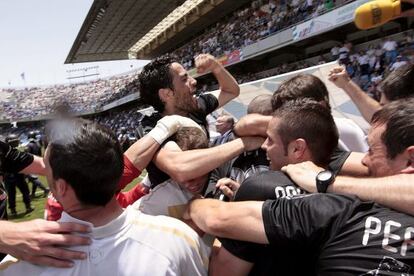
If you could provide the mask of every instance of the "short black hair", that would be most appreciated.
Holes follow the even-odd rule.
[[[391,72],[384,80],[381,84],[382,91],[387,99],[390,101],[394,101],[396,100],[414,96],[414,64],[407,64]]]
[[[329,104],[329,94],[327,89],[325,85],[318,77],[308,74],[300,74],[282,83],[279,87],[274,93],[272,99],[272,105],[273,111],[281,107],[284,103],[288,101],[293,100],[300,98],[309,98],[315,101],[320,102],[324,102],[330,111],[331,108]]]
[[[403,99],[391,102],[375,113],[372,118],[371,123],[373,127],[382,125],[386,126],[385,130],[380,138],[386,147],[388,158],[393,159],[407,148],[414,145],[414,98],[410,98],[408,99]]]
[[[302,98],[290,101],[289,101],[276,110],[272,115],[280,119],[280,123],[278,129],[278,133],[284,145],[285,150],[287,150],[288,144],[292,141],[301,138],[305,140],[312,155],[313,161],[316,164],[322,166],[327,166],[329,163],[331,155],[338,144],[339,134],[330,110],[319,102],[306,98]]]
[[[138,78],[139,82],[140,92],[141,98],[143,103],[153,106],[155,110],[159,112],[163,112],[165,107],[158,94],[159,89],[168,88],[173,90],[173,77],[171,73],[170,68],[172,63],[176,62],[175,58],[169,55],[165,55],[155,59],[148,64],[144,66],[144,67]]]
[[[72,187],[79,201],[84,205],[105,206],[112,198],[118,189],[118,183],[123,171],[123,154],[119,143],[114,133],[107,128],[90,121],[82,119],[73,119],[56,122],[48,128],[49,148],[49,161],[54,179],[63,179]]]

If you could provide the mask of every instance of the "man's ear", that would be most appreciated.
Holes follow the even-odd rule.
[[[405,159],[407,160],[407,164],[406,168],[404,168],[401,172],[401,173],[412,174],[414,173],[414,146],[410,146],[405,150],[403,154]]]
[[[165,103],[169,101],[169,98],[173,97],[173,91],[171,89],[167,88],[162,88],[160,89],[159,89],[158,93],[159,97],[161,100],[161,101]]]
[[[288,153],[292,156],[297,160],[301,160],[304,158],[307,148],[307,144],[305,140],[300,138],[289,143],[288,148]]]
[[[55,191],[56,193],[59,197],[60,198],[64,197],[67,193],[69,188],[69,184],[64,180],[60,178],[59,179],[55,181],[54,186],[55,184]]]

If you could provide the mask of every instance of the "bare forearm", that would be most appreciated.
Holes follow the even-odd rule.
[[[269,123],[272,118],[272,116],[267,116],[256,114],[251,114],[244,117],[238,122],[234,128],[234,132],[239,136],[259,136],[266,137],[266,131]]]
[[[380,204],[399,211],[413,215],[414,215],[414,175],[410,174],[401,174],[392,176],[379,178],[358,178],[338,176],[333,184],[329,186],[328,192],[353,194],[357,196],[362,200],[370,201],[374,201]]]
[[[158,168],[167,173],[170,177],[179,182],[187,181],[208,173],[222,164],[244,152],[245,147],[241,138],[239,138],[225,144],[206,149],[192,150],[179,152],[175,151],[170,151],[163,149],[155,156],[154,161]]]
[[[362,164],[362,160],[365,155],[364,153],[355,152],[351,152],[351,153],[343,165],[339,173],[341,175],[348,176],[352,176],[365,177],[369,176],[369,172],[368,167]]]
[[[144,170],[149,163],[153,158],[160,146],[152,137],[148,136],[144,136],[144,137],[140,139],[136,142],[124,153],[127,158],[132,162],[135,167],[141,171]]]
[[[348,83],[344,88],[344,91],[349,95],[352,100],[356,105],[364,118],[367,122],[370,122],[372,117],[375,112],[381,108],[380,104],[369,96],[356,84],[351,80]]]
[[[45,175],[45,165],[43,161],[43,158],[36,156],[34,156],[34,159],[32,163],[21,171],[21,173],[26,174],[32,174]]]
[[[212,199],[200,199],[192,202],[189,208],[189,213],[190,217],[198,227],[207,233],[221,237],[229,238],[248,241],[259,243],[268,243],[264,228],[262,216],[262,208],[263,202],[248,201],[227,203]]]

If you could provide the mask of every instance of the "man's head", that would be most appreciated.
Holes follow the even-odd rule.
[[[139,83],[141,96],[144,103],[151,105],[158,111],[162,113],[167,112],[171,114],[176,114],[185,115],[189,112],[195,111],[198,108],[195,96],[196,86],[196,80],[189,75],[182,65],[178,63],[170,56],[165,56],[157,58],[145,66],[139,76]]]
[[[263,94],[255,97],[249,104],[247,108],[247,114],[252,114],[271,115],[273,111],[272,106],[272,95],[268,94]]]
[[[414,96],[414,64],[407,64],[391,72],[384,80],[381,84],[381,88],[382,90],[380,103],[383,105],[395,100],[402,99]]]
[[[222,135],[233,128],[234,126],[234,118],[228,115],[222,115],[218,117],[215,124],[216,128],[216,131],[220,133]]]
[[[271,170],[279,170],[285,165],[298,163],[306,161],[311,161],[320,166],[327,166],[331,155],[337,146],[338,140],[338,132],[332,116],[329,110],[318,102],[306,98],[287,102],[275,111],[267,129],[267,138],[262,147],[266,151],[270,164]]]
[[[282,106],[285,102],[301,98],[308,98],[321,103],[330,109],[328,91],[325,85],[319,78],[309,74],[302,75],[298,75],[282,83],[273,95],[272,102],[272,106],[273,110],[276,110]]]
[[[367,166],[372,176],[387,176],[402,173],[414,173],[414,98],[409,99],[399,100],[388,104],[374,114],[371,122],[372,126],[368,136],[368,141],[370,149],[363,159],[363,164]]]
[[[123,156],[121,148],[115,135],[108,129],[90,121],[79,119],[56,122],[48,128],[48,134],[49,144],[44,157],[46,169],[46,174],[49,185],[54,195],[64,208],[75,205],[88,206],[105,206],[114,196],[118,188],[118,183],[123,171]]]
[[[172,136],[172,140],[174,140],[180,148],[181,150],[186,151],[184,150],[203,149],[208,148],[209,142],[208,144],[208,139],[205,133],[200,128],[190,127],[183,127],[177,131],[175,135]],[[202,176],[180,183],[178,183],[194,194],[199,194],[203,191],[204,187],[207,183],[208,179],[208,175],[202,175]]]

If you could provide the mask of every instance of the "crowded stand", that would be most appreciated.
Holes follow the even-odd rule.
[[[336,6],[342,5],[349,1],[307,1],[303,0],[291,1],[270,1],[254,1],[246,7],[237,11],[229,18],[219,22],[211,29],[188,44],[172,52],[179,57],[185,68],[194,68],[194,57],[201,53],[210,53],[217,57],[255,42],[297,23],[332,9]],[[136,76],[135,72],[122,76],[115,76],[108,79],[101,79],[84,83],[41,87],[32,87],[23,89],[5,88],[1,89],[0,93],[5,93],[9,100],[2,103],[3,118],[16,120],[44,116],[51,112],[50,107],[56,100],[63,99],[71,104],[75,112],[93,111],[97,108],[130,94],[138,92],[139,88],[133,81]],[[240,76],[240,82],[291,71],[300,68],[305,68],[308,64],[304,63],[300,65],[285,65],[270,71],[260,73],[255,76]]]
[[[294,71],[336,60],[345,66],[349,75],[358,85],[372,97],[379,101],[378,83],[390,72],[408,63],[413,63],[414,51],[414,32],[411,30],[399,35],[398,39],[386,38],[354,46],[349,41],[335,47],[317,58],[311,58],[290,63],[284,63],[279,66],[254,73],[240,74],[233,74],[239,84]],[[11,89],[4,89],[0,92],[7,93],[12,101],[3,102],[2,105],[6,118],[17,119],[31,118],[49,114],[55,101],[62,98],[69,103],[75,112],[90,111],[128,95],[139,92],[139,87],[135,80],[136,72],[127,75],[99,80],[81,84],[65,85],[41,88],[31,88],[19,90]],[[201,91],[205,92],[217,89],[217,82],[200,82],[199,86]]]
[[[249,6],[234,13],[228,20],[221,21],[211,30],[200,36],[195,40],[172,53],[180,57],[182,64],[187,68],[194,68],[193,57],[200,53],[208,52],[218,56],[247,45],[263,38],[261,28],[268,28],[265,36],[272,34],[277,31],[330,9],[337,5],[341,5],[348,1],[318,1],[299,1],[275,3],[276,2],[253,1]],[[283,64],[279,66],[254,73],[236,74],[234,75],[240,84],[250,81],[298,70],[333,60],[337,60],[345,65],[350,76],[366,91],[373,97],[378,98],[377,86],[380,80],[389,72],[408,62],[412,62],[413,32],[407,32],[397,41],[376,41],[364,47],[358,46],[358,51],[353,51],[351,42],[333,47],[330,52],[323,55],[317,60],[311,58],[306,60]],[[84,83],[46,87],[34,87],[22,89],[2,89],[0,93],[5,93],[9,100],[2,103],[3,118],[14,120],[44,116],[51,112],[50,108],[55,101],[63,98],[70,103],[75,112],[93,111],[98,108],[130,94],[137,93],[139,88],[135,81],[136,71],[128,74]],[[200,87],[202,91],[217,89],[217,83],[209,83]],[[231,44],[238,43],[236,38],[240,38],[240,45],[232,46],[223,40],[230,37]],[[249,39],[244,36],[257,38],[253,40]]]
[[[249,7],[239,11],[217,28],[230,37],[240,37],[231,42],[210,30],[188,48],[154,58],[141,71],[94,82],[53,87],[60,98],[65,93],[72,93],[65,103],[54,107],[54,116],[47,122],[22,122],[22,126],[2,126],[0,130],[5,139],[0,139],[0,173],[5,176],[6,186],[10,187],[17,175],[45,175],[49,188],[32,183],[49,194],[45,208],[45,219],[22,222],[0,221],[0,270],[0,275],[205,275],[414,275],[414,32],[410,30],[357,45],[347,41],[322,55],[243,75],[234,75],[220,62],[219,55],[244,43],[268,35],[272,26],[275,31],[336,6],[338,1],[271,1],[253,1]],[[317,74],[304,71],[286,76],[271,93],[257,92],[247,105],[247,114],[236,120],[231,114],[221,113],[215,122],[216,137],[212,137],[209,118],[244,93],[238,84],[306,68],[334,60],[339,61]],[[367,132],[348,118],[338,118],[328,87],[331,83],[342,95],[347,94],[368,125]],[[24,103],[30,91],[45,101],[57,102],[43,87],[23,91],[6,90],[19,106],[39,108],[22,116],[44,115],[46,105],[37,107],[33,97]],[[85,102],[105,104],[139,90],[140,99],[99,113],[77,116]],[[363,13],[376,14],[370,9],[395,9],[400,1],[381,0],[361,5]],[[7,220],[6,194],[1,184],[0,217]],[[194,67],[201,76],[210,74],[211,82],[196,81],[186,70]],[[32,211],[27,186],[23,199],[28,213]],[[28,142],[23,144],[24,151],[18,150],[19,136],[27,136]],[[13,116],[20,116],[9,104],[6,111]],[[12,215],[16,213],[14,197],[9,208]],[[127,185],[140,176],[139,181],[126,191]],[[403,0],[409,2],[414,17],[414,0]],[[283,18],[280,22],[273,18],[272,13]],[[75,91],[79,91],[81,99],[75,99]],[[96,92],[88,96],[88,87]]]
[[[349,1],[324,1],[320,0],[316,1],[310,0],[278,1],[264,1],[258,0],[252,2],[249,6],[241,9],[233,13],[229,18],[219,22],[213,27],[207,30],[201,35],[192,41],[173,52],[177,57],[180,57],[181,63],[185,68],[190,69],[194,67],[193,58],[199,54],[204,53],[209,53],[215,56],[219,57],[225,54],[229,54],[233,51],[249,45],[263,39],[297,23],[316,16],[332,9]]]
[[[60,101],[64,101],[70,104],[74,112],[92,111],[106,103],[111,102],[128,94],[138,92],[138,90],[132,83],[136,76],[136,71],[128,74],[81,83],[50,86],[38,87],[32,87],[20,89],[8,88],[2,88],[0,91],[9,100],[2,102],[2,109],[4,113],[3,118],[15,120],[19,119],[34,118],[49,115],[55,103]]]

